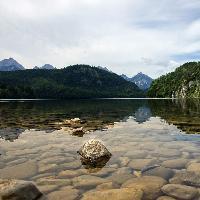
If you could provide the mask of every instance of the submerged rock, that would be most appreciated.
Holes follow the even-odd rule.
[[[52,192],[49,194],[48,194],[47,198],[48,196],[47,200],[63,200],[61,199],[73,200],[77,199],[79,195],[79,191],[71,186],[68,186],[64,187],[59,190]]]
[[[64,128],[63,130],[68,132],[72,135],[74,136],[83,137],[83,135],[88,133],[92,131],[100,130],[104,131],[103,130],[109,129],[108,128],[113,126],[114,123],[112,122],[100,120],[94,119],[91,120],[87,119],[88,120],[77,118],[72,118],[74,119],[69,119],[62,121],[64,122],[58,123],[58,124]]]
[[[19,164],[11,166],[8,166],[0,170],[0,177],[4,179],[10,178],[11,177],[17,179],[25,179],[35,175],[36,173],[37,175],[37,163],[35,161],[31,161],[32,160]]]
[[[199,191],[195,188],[188,186],[176,184],[168,184],[162,187],[162,191],[166,194],[172,197],[184,200],[190,200],[197,196],[198,192]]]
[[[180,172],[176,174],[175,175],[173,178],[171,178],[169,182],[173,184],[181,184],[190,186],[199,187],[200,187],[200,175],[199,175],[194,172],[182,171],[184,172]]]
[[[173,198],[168,196],[161,196],[155,200],[177,200]]]
[[[88,192],[84,194],[82,200],[113,200],[142,200],[143,195],[143,191],[139,189],[133,188],[121,188],[119,189],[112,189],[104,190],[100,191]]]
[[[166,180],[169,180],[174,174],[173,170],[171,169],[160,166],[157,166],[157,164],[154,168],[153,166],[142,170],[142,175],[149,176],[157,176],[161,177]]]
[[[105,165],[108,161],[112,155],[107,149],[100,141],[96,140],[90,140],[84,144],[80,149],[78,152],[81,156],[81,158],[82,164],[88,166],[88,168],[93,167],[101,167],[105,166]]]
[[[187,159],[179,158],[180,159],[175,159],[163,161],[162,166],[169,168],[176,169],[181,169],[185,168],[186,165],[188,161]]]
[[[119,185],[111,181],[112,182],[103,183],[97,186],[96,189],[97,190],[105,190],[112,189],[116,189],[120,187]]]
[[[73,135],[80,137],[84,137],[82,136],[86,133],[83,129],[83,127],[81,127],[79,128],[73,129],[72,131],[72,135]]]
[[[72,179],[72,183],[75,188],[88,189],[94,188],[95,187],[100,184],[108,182],[110,182],[110,181],[103,178],[98,177],[90,175],[82,175],[77,177],[76,177]]]
[[[151,166],[155,164],[156,160],[154,159],[135,159],[131,161],[130,162],[128,165],[130,167],[134,169],[135,170],[141,170],[149,166]]]
[[[42,194],[32,182],[19,180],[11,179],[0,179],[0,199],[3,200],[35,200],[39,199],[42,195]]]
[[[141,189],[144,193],[143,199],[148,200],[152,200],[158,198],[162,193],[161,189],[167,182],[167,181],[160,177],[154,176],[142,176],[144,177],[133,178],[125,182],[121,187],[124,188],[134,188]]]
[[[189,166],[188,164],[187,171],[195,172],[195,173],[200,175],[200,163],[191,163]]]

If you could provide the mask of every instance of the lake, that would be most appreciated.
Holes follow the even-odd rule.
[[[13,178],[34,181],[40,190],[50,199],[82,199],[100,199],[106,190],[116,188],[115,191],[128,196],[126,189],[133,187],[139,189],[133,193],[138,197],[134,197],[139,200],[142,194],[144,199],[156,199],[160,196],[162,196],[161,187],[169,182],[198,187],[200,187],[200,142],[200,100],[156,99],[95,99],[91,100],[70,100],[66,101],[48,100],[39,100],[35,101],[21,100],[0,100],[0,178]],[[96,139],[101,141],[112,154],[111,158],[102,167],[95,167],[82,164],[80,157],[77,153],[81,146],[90,139]],[[196,199],[198,195],[191,196],[191,199]],[[112,193],[111,199],[117,195]],[[70,120],[75,118],[75,119],[72,124]],[[190,180],[185,181],[189,177]]]

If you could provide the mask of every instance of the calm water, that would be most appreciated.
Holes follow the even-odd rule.
[[[37,186],[51,199],[55,199],[60,195],[67,195],[69,199],[80,199],[82,195],[89,191],[96,191],[103,187],[120,188],[131,179],[143,176],[142,172],[149,166],[163,166],[172,171],[174,175],[181,171],[185,171],[191,163],[200,163],[200,134],[200,100],[194,100],[187,101],[181,100],[171,100],[120,99],[57,101],[0,101],[0,178],[13,178],[36,181]],[[101,140],[112,154],[112,157],[107,162],[103,168],[92,168],[82,165],[80,158],[77,154],[77,150],[87,141],[92,138]],[[66,119],[80,118],[84,123],[71,127],[66,123]],[[72,129],[84,127],[85,134],[77,135],[72,134]],[[155,174],[162,177],[167,181],[171,178],[169,172],[164,172]]]

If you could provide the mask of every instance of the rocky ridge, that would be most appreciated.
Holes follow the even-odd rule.
[[[10,59],[5,59],[0,61],[0,71],[13,71],[20,70],[24,70],[25,68],[15,60],[12,58],[8,58]]]

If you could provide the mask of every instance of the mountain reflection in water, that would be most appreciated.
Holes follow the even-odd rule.
[[[189,134],[200,133],[200,100],[192,100],[150,99],[96,99],[94,100],[81,100],[55,101],[51,100],[47,101],[26,101],[22,102],[14,101],[0,101],[0,137],[6,140],[12,141],[18,138],[23,131],[27,129],[44,130],[47,132],[51,132],[69,126],[65,122],[66,119],[79,118],[85,122],[85,129],[92,130],[102,130],[115,123],[113,122],[126,121],[130,116],[139,124],[144,123],[152,118],[150,117],[159,117],[168,123],[177,126],[177,128]],[[82,126],[81,124],[75,128]]]

